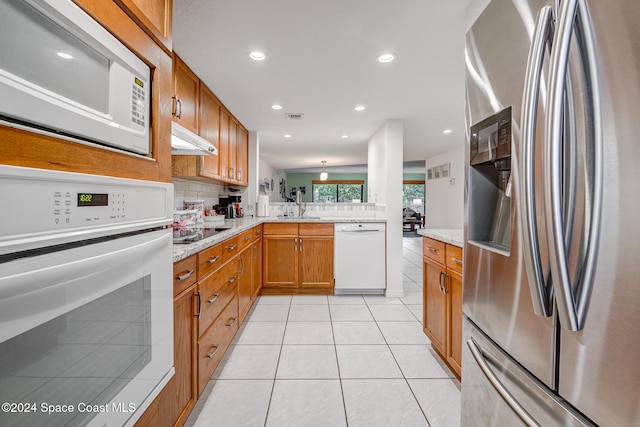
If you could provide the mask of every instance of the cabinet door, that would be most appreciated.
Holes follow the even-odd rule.
[[[157,44],[162,47],[169,53],[171,53],[172,45],[172,0],[114,0],[118,5],[143,28],[148,35],[152,37]]]
[[[200,89],[199,127],[199,135],[206,139],[219,149],[220,131],[220,118],[221,104],[212,92],[202,83]],[[219,178],[220,174],[219,163],[219,156],[199,156],[201,162],[200,175],[213,178]]]
[[[447,335],[447,361],[452,368],[460,378],[461,374],[462,350],[462,275],[448,268],[447,273],[447,316],[449,328]]]
[[[298,258],[297,254],[298,248],[298,238],[293,236],[263,236],[263,273],[263,287],[297,287],[298,279]]]
[[[253,242],[252,247],[252,290],[251,301],[253,302],[259,293],[262,286],[262,240],[261,238]]]
[[[229,154],[228,163],[229,167],[228,172],[228,178],[232,180],[237,180],[237,174],[236,176],[237,168],[237,137],[238,123],[231,117],[229,125]]]
[[[248,170],[248,131],[241,126],[238,126],[237,151],[237,169],[236,178],[240,184],[244,185],[248,185],[248,178],[247,174]]]
[[[423,266],[424,284],[423,288],[424,304],[424,331],[428,335],[432,342],[432,347],[443,356],[445,355],[446,310],[446,297],[440,288],[445,278],[445,268],[438,263],[427,257],[423,257]]]
[[[230,114],[225,108],[222,108],[220,115],[220,128],[219,151],[218,156],[220,176],[224,179],[229,179],[229,174],[228,166],[229,160],[229,136]]]
[[[197,111],[199,100],[199,79],[178,56],[174,54],[173,68],[174,76],[174,101],[173,120],[194,133],[198,133],[198,111]]]
[[[238,275],[238,294],[239,316],[240,322],[242,322],[251,305],[252,287],[252,274],[251,270],[252,266],[252,250],[251,246],[247,246],[238,256],[239,267],[240,269]]]
[[[334,239],[331,237],[304,237],[299,240],[300,287],[315,287],[330,288],[334,287],[333,260]]]

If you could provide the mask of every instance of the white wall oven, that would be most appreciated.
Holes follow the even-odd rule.
[[[150,119],[151,69],[124,45],[70,0],[2,0],[0,5],[0,119],[3,124],[85,143],[99,144],[105,147],[145,155],[150,153]]]
[[[132,425],[173,375],[172,246],[171,220],[173,189],[172,184],[6,166],[0,166],[0,199],[4,202],[0,214],[0,310],[0,426],[88,425],[111,426]]]

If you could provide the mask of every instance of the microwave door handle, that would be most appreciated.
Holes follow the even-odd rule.
[[[547,219],[547,233],[549,244],[550,264],[560,323],[563,328],[572,331],[580,331],[584,325],[594,279],[601,225],[603,174],[603,150],[602,121],[595,55],[595,41],[585,0],[570,0],[562,3],[560,7],[558,26],[551,55],[550,74],[550,93],[545,134],[547,142],[544,148],[544,160],[548,173],[545,188],[545,196]],[[584,254],[579,264],[581,269],[577,275],[574,295],[569,273],[567,246],[565,239],[567,235],[563,222],[563,189],[562,182],[563,148],[562,139],[564,134],[563,105],[565,101],[565,87],[571,41],[574,29],[574,23],[580,53],[583,59],[584,72],[590,88],[585,99],[585,105],[589,127],[587,137],[590,146],[587,150],[587,182],[585,186],[587,211],[589,229],[583,239],[586,243]]]
[[[543,272],[541,261],[535,207],[535,179],[534,172],[536,124],[537,120],[537,110],[545,48],[550,44],[554,29],[554,20],[553,7],[547,6],[541,8],[536,19],[535,30],[528,58],[523,97],[521,121],[522,125],[520,197],[520,214],[519,219],[521,232],[523,237],[523,251],[527,276],[535,314],[542,317],[548,317],[552,314],[551,293]]]

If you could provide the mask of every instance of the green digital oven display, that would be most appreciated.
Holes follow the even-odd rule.
[[[78,193],[77,205],[78,207],[91,206],[108,206],[108,194],[88,193]]]

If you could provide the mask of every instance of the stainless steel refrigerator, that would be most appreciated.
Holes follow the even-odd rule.
[[[640,2],[635,0],[492,0],[469,31],[466,38],[466,79],[467,167],[465,192],[464,343],[462,374],[462,426],[563,426],[567,425],[640,426]]]

